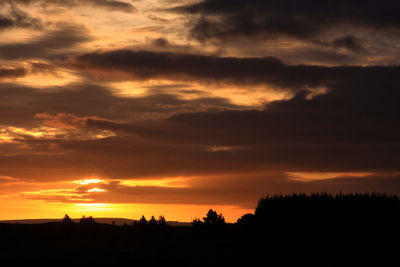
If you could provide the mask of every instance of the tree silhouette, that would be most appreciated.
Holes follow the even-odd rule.
[[[83,224],[92,224],[96,223],[92,216],[87,217],[83,216],[80,220],[80,223]]]
[[[237,220],[237,224],[242,225],[248,225],[254,223],[255,218],[254,214],[248,213],[249,214],[245,214],[242,216]]]
[[[203,223],[199,218],[195,218],[192,222],[191,224],[194,226],[198,226],[203,225]]]
[[[206,217],[203,217],[204,223],[204,224],[208,225],[212,225],[221,224],[219,225],[225,224],[225,220],[221,213],[219,214],[215,211],[211,209],[210,209],[207,214]]]
[[[159,226],[163,227],[167,226],[167,224],[164,216],[159,216],[158,222],[157,222]]]
[[[63,219],[62,218],[62,223],[69,224],[73,223],[72,219],[66,214],[65,215]]]
[[[149,225],[157,225],[157,221],[154,216],[151,216],[151,218],[148,222]]]
[[[147,221],[144,215],[142,215],[142,216],[138,222],[140,224],[147,224]]]

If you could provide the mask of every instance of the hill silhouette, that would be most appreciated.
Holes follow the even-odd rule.
[[[0,225],[1,223],[16,224],[38,224],[54,222],[58,222],[61,220],[59,219],[18,219],[14,220],[0,220]],[[96,216],[95,221],[99,223],[108,224],[122,225],[126,224],[130,225],[137,220],[123,218],[101,217],[97,218]],[[171,226],[190,226],[191,224],[190,222],[168,221],[166,222]],[[71,218],[72,221],[78,224],[81,218]]]
[[[307,264],[307,266],[328,266],[369,264],[375,261],[380,264],[391,259],[396,259],[400,246],[400,200],[395,196],[368,194],[333,195],[323,194],[295,194],[284,196],[267,196],[259,200],[258,204],[253,214],[244,214],[236,223],[230,224],[225,222],[223,215],[211,209],[202,219],[195,219],[191,225],[172,226],[162,217],[143,218],[137,221],[120,225],[116,224],[102,223],[96,218],[81,218],[79,222],[66,216],[58,221],[34,224],[0,223],[0,232],[2,240],[0,244],[0,254],[4,260],[39,262],[43,264],[52,262],[75,263],[121,265],[134,266],[140,264],[175,264],[198,265],[194,263],[212,264],[224,264],[241,263],[246,265],[259,263],[284,265],[289,264]]]

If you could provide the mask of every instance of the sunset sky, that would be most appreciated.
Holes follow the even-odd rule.
[[[141,216],[164,215],[167,220],[187,221],[204,216],[208,209],[214,208],[232,222],[245,213],[252,212],[259,198],[267,194],[302,192],[369,192],[400,194],[400,3],[396,0],[298,0],[131,0],[0,0],[0,220],[30,218],[62,218],[67,212],[70,216],[119,217],[137,219]]]

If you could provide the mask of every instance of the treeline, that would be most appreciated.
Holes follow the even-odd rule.
[[[237,229],[251,228],[261,232],[270,231],[276,233],[284,229],[293,228],[294,226],[318,229],[325,228],[326,231],[332,231],[332,228],[339,229],[343,232],[350,231],[353,227],[355,232],[368,227],[372,232],[377,232],[379,227],[390,228],[400,226],[400,201],[398,197],[394,195],[378,194],[338,194],[334,195],[325,193],[316,193],[314,194],[267,195],[259,200],[255,209],[254,213],[245,214],[234,223],[229,225],[230,228]],[[195,232],[197,229],[217,228],[221,231],[227,224],[223,215],[212,209],[202,218],[195,218],[191,223]],[[144,215],[138,220],[133,221],[131,225],[125,224],[122,226],[130,226],[140,229],[160,227],[168,227],[165,217],[161,215],[157,220],[153,215],[148,221]],[[94,218],[85,216],[80,219],[79,224],[90,225],[96,223]],[[64,224],[69,224],[73,223],[71,218],[67,215],[60,221]]]
[[[293,223],[298,223],[306,220],[311,221],[317,218],[327,218],[334,220],[361,218],[370,219],[377,218],[382,220],[390,218],[392,220],[400,216],[400,201],[398,197],[394,195],[378,194],[338,194],[334,195],[325,193],[315,193],[313,194],[267,195],[259,200],[255,209],[254,213],[246,214],[239,218],[235,224],[239,225],[254,224],[254,223],[269,224],[274,222],[283,223],[283,221],[289,221]],[[196,218],[191,222],[192,226],[197,227],[212,225],[226,225],[224,216],[211,208],[206,215],[202,219]],[[140,219],[132,222],[133,226],[153,225],[168,226],[164,216],[159,216],[157,220],[153,215],[148,221],[143,214]],[[83,224],[89,224],[96,223],[92,216],[88,217],[83,216],[78,223]],[[61,223],[73,223],[72,219],[66,214]]]
[[[280,223],[299,223],[306,222],[311,223],[316,220],[321,220],[325,219],[334,222],[339,223],[344,220],[349,223],[355,220],[364,220],[364,224],[372,220],[383,221],[388,219],[398,221],[400,214],[400,202],[398,197],[394,195],[378,194],[338,194],[334,195],[325,193],[317,193],[313,194],[300,194],[267,196],[259,200],[256,208],[254,214],[247,214],[238,219],[238,224],[246,224],[259,223],[263,224]]]
[[[17,260],[27,258],[53,261],[62,258],[66,263],[73,254],[73,263],[79,260],[88,264],[122,264],[135,265],[139,263],[156,264],[167,264],[217,263],[226,265],[240,262],[247,266],[261,263],[296,264],[307,264],[307,266],[338,266],[350,263],[357,265],[361,263],[370,263],[376,258],[381,266],[386,259],[396,258],[400,247],[400,200],[395,196],[372,194],[311,194],[270,195],[260,199],[253,213],[244,215],[234,223],[226,223],[223,215],[212,209],[203,217],[194,219],[191,226],[169,226],[162,215],[157,220],[153,215],[148,221],[144,216],[131,224],[117,225],[97,223],[95,218],[85,216],[77,223],[73,223],[67,214],[60,222],[34,225],[0,224],[0,257],[5,258],[12,256]]]
[[[164,216],[160,216],[157,220],[153,215],[148,222],[144,215],[137,221],[133,221],[132,224],[134,226],[142,226],[146,225],[153,226],[158,226],[163,227],[167,226],[167,223]],[[78,224],[88,225],[92,225],[96,223],[95,219],[91,216],[88,217],[84,216],[79,220]],[[68,214],[67,213],[61,221],[61,223],[68,225],[69,224],[74,224],[75,222],[70,218]],[[112,221],[112,225],[116,225],[116,221]],[[122,225],[126,226],[128,225],[126,222]]]

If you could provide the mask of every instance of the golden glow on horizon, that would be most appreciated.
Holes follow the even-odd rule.
[[[108,194],[107,190],[98,187],[84,188],[88,186],[93,185],[107,184],[109,180],[97,178],[89,178],[70,182],[64,181],[65,182],[34,184],[36,189],[7,195],[1,194],[2,200],[1,204],[8,208],[2,210],[0,214],[0,220],[11,219],[59,218],[61,218],[67,213],[70,217],[77,218],[84,216],[122,218],[139,219],[141,215],[145,215],[146,217],[164,215],[170,220],[175,221],[190,221],[197,217],[203,217],[210,208],[216,209],[224,215],[228,222],[234,222],[241,216],[246,213],[252,212],[252,210],[240,208],[228,205],[204,205],[168,204],[133,204],[94,202],[96,200],[88,198],[89,194],[97,194],[95,193]],[[121,185],[130,186],[141,186],[172,187],[177,188],[182,187],[186,187],[186,177],[174,177],[170,178],[145,180],[119,180]],[[68,187],[72,184],[80,185],[77,187]],[[39,189],[38,185],[42,185],[43,189]],[[52,185],[58,189],[50,189]]]
[[[56,189],[39,189],[21,193],[8,194],[1,194],[2,204],[2,211],[0,214],[0,220],[11,219],[61,218],[67,213],[70,217],[77,218],[84,216],[138,219],[143,215],[147,217],[165,215],[167,220],[190,221],[197,217],[203,217],[210,208],[215,209],[223,214],[228,222],[234,222],[240,217],[245,214],[254,212],[254,209],[246,209],[228,205],[214,205],[160,204],[137,204],[109,203],[101,201],[97,202],[93,199],[87,197],[89,193],[94,194],[98,193],[107,194],[107,190],[102,189],[98,187],[88,188],[84,188],[91,185],[108,184],[108,179],[92,178],[71,181],[80,187],[72,188],[67,188],[72,182],[46,183],[42,185],[48,187],[52,185],[58,185]],[[174,177],[173,178],[142,180],[144,179],[118,180],[121,185],[130,186],[181,187],[189,186],[190,177]],[[328,173],[306,172],[289,172],[293,180],[297,180],[303,182],[310,182],[315,180],[335,178],[354,177],[362,177],[373,175],[373,173],[349,172],[332,172]]]
[[[245,209],[227,205],[206,205],[150,204],[120,204],[98,203],[54,203],[37,200],[29,200],[11,197],[3,200],[0,215],[0,220],[27,219],[51,219],[49,218],[62,219],[66,213],[72,218],[78,218],[92,216],[96,221],[96,218],[116,218],[139,219],[143,214],[149,219],[153,214],[156,218],[161,215],[164,215],[168,221],[173,221],[190,222],[195,218],[200,218],[204,217],[210,208],[222,213],[228,222],[234,222],[244,214],[254,212],[254,209]]]
[[[110,211],[113,209],[113,205],[112,204],[100,203],[77,203],[79,204],[75,204],[75,208],[78,212],[78,210],[81,212],[90,212],[88,213],[95,212],[99,212]]]
[[[289,172],[287,173],[290,177],[291,175],[291,180],[307,182],[330,179],[340,178],[351,177],[364,177],[369,176],[374,174],[375,173],[365,172]]]

